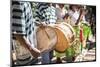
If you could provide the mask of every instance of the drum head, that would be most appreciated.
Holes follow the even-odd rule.
[[[46,26],[48,27],[40,27],[38,28],[36,33],[37,43],[37,48],[42,52],[47,52],[51,50],[53,50],[54,47],[57,41],[57,38],[56,33],[52,27]]]

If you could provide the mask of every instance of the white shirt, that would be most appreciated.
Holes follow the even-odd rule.
[[[70,16],[71,20],[71,24],[74,25],[77,21],[79,17],[80,13],[81,12],[75,11],[74,13],[71,9],[70,11],[69,9],[68,14]],[[83,16],[82,20],[83,20],[85,24],[86,20],[85,22],[85,16]]]
[[[57,7],[56,10],[56,15],[58,20],[63,20],[63,18],[67,12],[65,8],[62,8],[62,9],[59,7]]]

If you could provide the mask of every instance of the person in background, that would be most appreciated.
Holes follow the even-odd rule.
[[[84,9],[83,10],[83,6],[77,5],[70,5],[69,8],[68,13],[63,17],[67,19],[69,16],[71,21],[70,24],[73,26],[79,24],[80,21],[84,21],[85,24],[86,22],[85,15],[86,13]]]
[[[69,7],[69,11],[68,12],[65,16],[64,18],[68,19],[66,18],[70,17],[70,21],[69,24],[71,24],[74,28],[74,26],[78,26],[79,28],[79,29],[83,30],[81,29],[82,27],[81,23],[89,24],[88,23],[87,21],[86,23],[85,15],[86,13],[83,7],[84,6],[76,5],[70,5]]]
[[[57,4],[56,7],[56,11],[57,21],[60,22],[58,21],[63,21],[63,18],[67,12],[68,11],[64,8],[64,4]]]
[[[81,48],[82,49],[76,48],[79,49],[80,53],[82,51],[82,52],[85,51],[85,52],[88,50],[85,50],[86,46],[86,41],[88,36],[91,32],[91,30],[88,25],[89,24],[86,20],[85,16],[86,14],[86,9],[85,11],[84,6],[78,5],[69,5],[69,9],[68,12],[64,17],[64,19],[66,19],[70,18],[70,21],[68,21],[69,24],[73,26],[74,29],[76,34],[76,38],[78,38],[81,44],[78,45],[81,47]],[[68,54],[67,52],[66,56]],[[78,46],[73,46],[76,47]],[[67,49],[67,51],[68,51],[68,50]],[[69,51],[70,51],[70,50],[69,49]],[[70,53],[69,52],[69,54],[70,54]],[[80,51],[80,50],[81,50],[81,51]]]

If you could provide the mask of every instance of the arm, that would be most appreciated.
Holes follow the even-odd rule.
[[[32,48],[30,43],[26,38],[24,35],[26,34],[26,21],[27,23],[26,19],[28,19],[24,17],[29,15],[27,14],[32,12],[29,12],[32,10],[30,8],[32,7],[27,7],[27,5],[31,5],[27,2],[28,3],[17,1],[12,1],[16,3],[13,3],[12,8],[13,8],[12,11],[12,33],[15,38],[17,39],[15,40],[18,40],[21,45],[29,50],[31,54],[35,57],[39,56],[40,52],[40,51],[35,48]],[[28,13],[28,9],[30,9],[29,11]],[[25,8],[25,12],[24,10]],[[23,5],[20,5],[21,4]],[[16,6],[17,6],[17,7],[16,8]],[[17,13],[17,14],[16,15],[16,13]]]
[[[30,45],[30,41],[29,43],[28,40],[23,36],[16,34],[15,35],[16,39],[18,40],[20,44],[29,50],[33,57],[38,57],[40,55],[40,51],[38,49],[34,48],[33,49]]]
[[[79,17],[76,23],[76,25],[78,25],[80,21],[81,21],[83,17],[85,12],[84,13],[84,9],[82,9],[81,8]]]

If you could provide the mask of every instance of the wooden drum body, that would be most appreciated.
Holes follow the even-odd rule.
[[[62,23],[54,25],[55,32],[57,33],[57,42],[55,46],[55,50],[58,52],[63,53],[61,52],[65,52],[65,50],[73,44],[71,44],[74,40],[74,36],[75,34],[73,28],[68,24],[64,22],[62,22]]]

